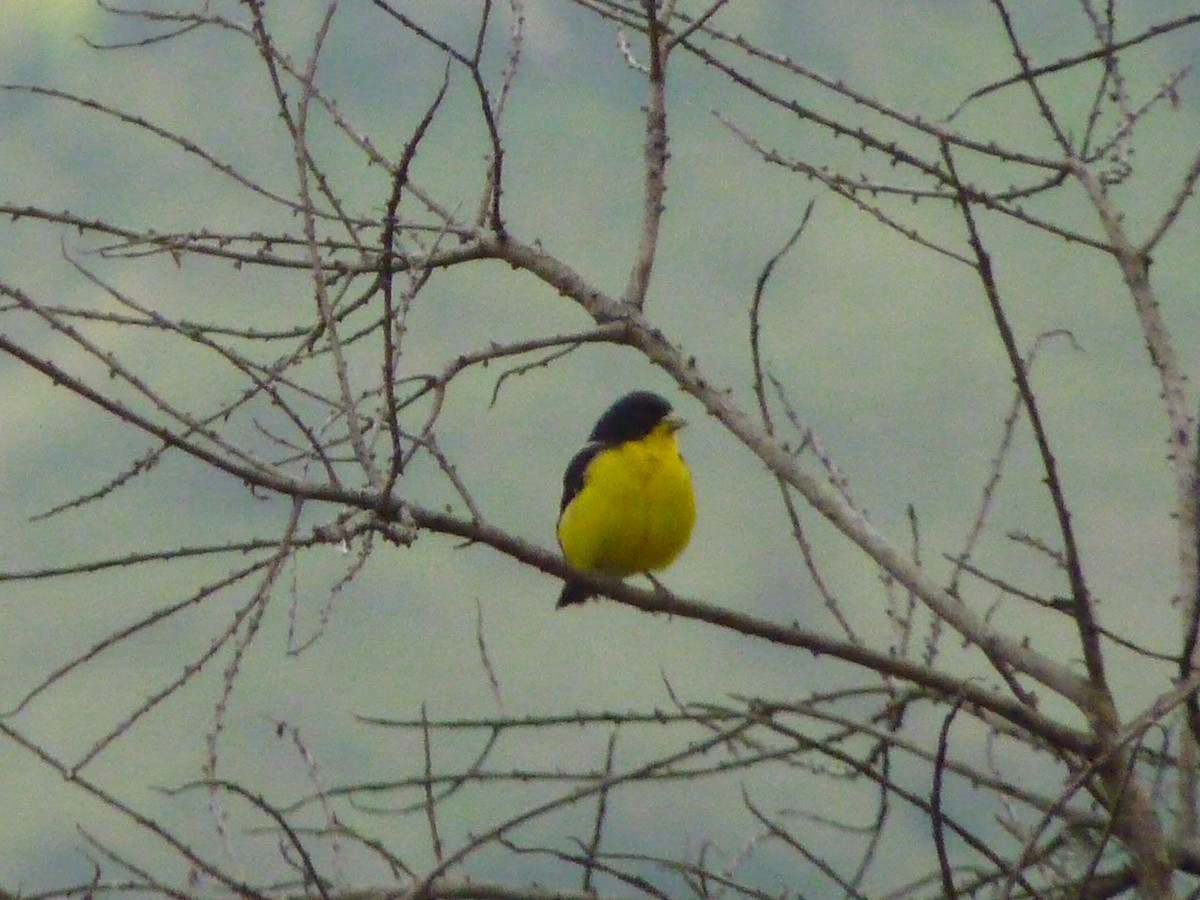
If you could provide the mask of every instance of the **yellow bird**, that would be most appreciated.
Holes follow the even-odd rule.
[[[578,568],[618,578],[665,568],[681,553],[689,541],[695,518],[695,505],[690,474],[677,448],[676,433],[685,423],[666,400],[652,392],[638,391],[620,398],[598,420],[586,444],[569,463],[565,475],[556,535],[566,559]],[[567,580],[556,606],[560,607],[585,601],[591,594],[584,584]]]

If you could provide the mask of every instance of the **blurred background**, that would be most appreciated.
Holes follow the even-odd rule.
[[[167,792],[200,778],[215,741],[219,773],[280,804],[344,783],[391,780],[422,770],[420,733],[365,725],[358,716],[411,720],[673,709],[673,701],[725,703],[733,696],[793,698],[869,680],[847,665],[604,602],[555,613],[558,582],[487,549],[425,534],[409,549],[379,543],[360,575],[340,586],[350,556],[319,547],[286,566],[226,697],[227,652],[150,713],[123,728],[131,714],[201,657],[251,595],[247,585],[197,604],[70,670],[8,721],[65,760],[79,760],[116,727],[122,733],[80,772],[199,847],[255,869],[257,844],[223,846],[206,791]],[[799,175],[768,164],[719,121],[714,111],[783,155],[851,174],[885,169],[855,142],[761,102],[694,57],[678,54],[667,73],[670,156],[666,217],[647,308],[651,320],[752,411],[749,311],[757,277],[817,200],[806,233],[775,270],[763,299],[763,360],[848,479],[853,495],[894,544],[910,545],[909,505],[919,520],[922,559],[941,577],[962,545],[1001,441],[1013,381],[979,284],[967,267],[920,247]],[[0,0],[0,202],[96,219],[137,232],[301,232],[301,219],[149,130],[30,87],[90,98],[190,140],[270,191],[295,196],[296,164],[261,61],[246,38],[211,27],[139,46],[110,48],[173,30],[84,0]],[[9,357],[0,357],[0,572],[0,707],[12,709],[45,678],[119,629],[223,579],[247,557],[201,556],[39,579],[16,575],[130,554],[281,535],[292,507],[177,453],[97,500],[43,519],[39,514],[102,488],[153,446],[145,437]],[[1071,332],[1042,346],[1033,372],[1105,625],[1166,653],[1176,649],[1175,546],[1160,390],[1115,261],[995,217],[983,223],[1005,302],[1024,350],[1045,331]],[[839,633],[799,559],[774,481],[698,405],[630,349],[596,344],[496,386],[504,364],[468,371],[453,383],[437,436],[490,523],[552,548],[562,469],[611,400],[636,387],[663,392],[690,421],[680,441],[697,483],[698,523],[689,549],[663,578],[679,594],[821,632]],[[528,0],[521,63],[505,113],[505,209],[512,234],[543,246],[611,296],[621,293],[638,243],[646,79],[625,61],[614,25],[576,3]],[[733,1],[715,23],[925,120],[946,118],[970,91],[1014,72],[1012,54],[989,4],[852,0],[831,5]],[[189,256],[100,257],[99,248],[120,243],[61,224],[8,214],[0,243],[0,280],[47,305],[113,311],[112,299],[74,264],[150,307],[186,319],[270,330],[312,319],[312,284],[293,274]],[[173,852],[11,742],[0,744],[0,793],[13,813],[0,819],[0,887],[31,893],[89,880],[99,842],[150,868],[183,866]],[[316,81],[383,156],[396,160],[442,82],[446,57],[368,3],[343,2],[332,18]],[[401,375],[439,371],[460,352],[588,327],[583,311],[531,277],[482,261],[438,272],[409,310]],[[738,794],[674,788],[617,796],[609,846],[668,853],[708,844],[734,861],[753,832]],[[1053,519],[1027,426],[1020,424],[980,554],[991,568],[1049,596],[1064,590],[1053,564],[1008,533],[1054,541]],[[235,369],[147,330],[90,321],[79,325],[181,407],[203,413],[230,401],[243,384]],[[465,219],[478,204],[490,146],[465,74],[458,70],[413,171],[419,185]],[[1117,191],[1132,233],[1143,239],[1196,151],[1197,89],[1190,79],[1136,134],[1135,178]],[[802,513],[823,574],[864,641],[888,646],[887,590],[873,565],[809,511]],[[1154,260],[1154,282],[1186,372],[1194,370],[1200,314],[1195,298],[1197,215],[1189,206]],[[507,736],[489,764],[498,769],[604,767],[607,731],[572,726]],[[335,191],[355,214],[382,216],[390,178],[323,119],[310,135]],[[1048,155],[1055,150],[1026,93],[1013,88],[967,106],[952,126]],[[1089,23],[1074,6],[1012,3],[1015,22],[1038,64],[1090,47]],[[104,371],[64,339],[4,302],[0,331],[104,387]],[[1189,30],[1129,54],[1130,94],[1144,98],[1197,53]],[[403,803],[390,796],[358,823],[422,870],[432,858],[424,820],[385,814]],[[473,46],[479,3],[397,2],[393,5],[457,48]],[[304,62],[327,5],[299,0],[267,6],[277,47]],[[744,783],[781,806],[849,816],[864,799],[852,786],[795,797],[757,769]],[[516,808],[512,789],[477,789],[449,809],[445,830],[459,839]],[[1059,659],[1077,654],[1068,629],[1030,627],[1027,610],[1007,604],[992,610],[995,620]],[[964,247],[960,220],[943,206],[917,204],[904,219],[930,239]],[[1112,650],[1117,690],[1130,715],[1165,687],[1171,668],[1121,681],[1121,650]],[[1051,98],[1083,119],[1097,80],[1083,68],[1046,83]],[[428,461],[407,472],[398,491],[431,507],[456,499]],[[1031,210],[1101,236],[1085,197],[1062,191]],[[829,115],[847,115],[853,104],[775,73],[780,90]],[[1124,33],[1188,12],[1188,2],[1122,6]],[[649,728],[617,743],[619,764],[662,752],[668,738]],[[483,746],[481,735],[435,744],[437,766],[466,767]],[[497,8],[484,66],[497,79],[507,60],[506,9]],[[590,809],[574,809],[548,827],[585,832]],[[483,857],[477,872],[503,878],[514,860]],[[348,882],[371,881],[371,864],[348,855]],[[758,859],[764,889],[780,885],[769,854]],[[530,782],[516,802],[528,804],[558,788]],[[338,510],[310,505],[304,525],[332,520]],[[996,169],[964,161],[970,178],[998,180]],[[246,22],[240,4],[221,1],[210,10]],[[368,354],[354,377],[378,379]],[[983,612],[995,593],[985,586],[974,597]]]

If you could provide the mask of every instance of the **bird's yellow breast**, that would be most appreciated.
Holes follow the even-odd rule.
[[[567,559],[580,568],[620,577],[663,568],[672,562],[687,545],[695,519],[695,505],[689,472],[679,454],[673,431],[660,426],[641,439],[599,451],[585,469],[583,487],[562,512],[558,525],[559,542]]]

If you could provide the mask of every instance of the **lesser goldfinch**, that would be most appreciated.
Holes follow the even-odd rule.
[[[665,399],[653,393],[638,390],[619,399],[599,418],[586,444],[569,463],[564,476],[557,535],[564,556],[577,568],[617,577],[659,570],[670,564],[688,544],[695,518],[695,504],[689,471],[680,455],[675,434],[685,424]],[[585,585],[567,580],[556,607],[583,602],[591,595]]]

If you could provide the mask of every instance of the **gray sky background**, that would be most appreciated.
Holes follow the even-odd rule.
[[[818,198],[810,228],[770,283],[764,318],[764,356],[882,531],[904,546],[909,502],[920,515],[925,557],[937,574],[960,547],[997,445],[1012,384],[979,287],[966,269],[922,251],[802,178],[765,165],[712,117],[715,108],[784,153],[856,172],[872,166],[857,146],[749,100],[694,60],[679,57],[671,73],[668,213],[648,308],[655,321],[750,408],[747,308],[757,274]],[[488,551],[424,536],[409,550],[380,545],[363,574],[335,598],[325,635],[300,657],[285,655],[290,603],[302,634],[314,629],[344,560],[322,549],[289,571],[247,659],[227,716],[222,771],[280,801],[305,791],[305,766],[274,723],[299,726],[327,785],[412,772],[417,744],[355,723],[353,716],[473,716],[498,712],[475,646],[479,610],[508,715],[669,706],[664,680],[686,701],[807,695],[862,679],[850,668],[684,622],[653,619],[607,603],[555,614],[556,582]],[[1176,631],[1165,419],[1130,302],[1112,260],[987,219],[984,229],[1022,346],[1044,330],[1070,329],[1081,351],[1060,340],[1045,346],[1034,373],[1106,626],[1169,652]],[[690,549],[665,577],[677,592],[817,630],[834,630],[795,553],[773,482],[688,398],[628,350],[598,346],[507,383],[489,409],[497,367],[464,375],[438,434],[493,523],[551,547],[562,468],[605,405],[637,386],[665,392],[691,422],[681,441],[696,478],[700,516]],[[508,223],[614,295],[622,289],[637,241],[644,86],[622,59],[612,27],[559,0],[531,0],[524,60],[506,119]],[[240,486],[177,457],[103,502],[32,524],[28,517],[102,484],[147,447],[127,430],[10,359],[0,359],[5,396],[0,422],[0,570],[11,571],[283,530],[288,504],[251,500]],[[101,52],[85,45],[145,35],[145,25],[111,18],[87,0],[0,0],[0,80],[90,94],[187,136],[283,192],[295,190],[291,154],[258,63],[245,44],[204,32],[144,48]],[[196,159],[146,135],[63,102],[8,90],[0,95],[0,199],[162,230],[300,228]],[[969,89],[1012,73],[1013,61],[987,2],[776,3],[734,0],[718,23],[927,119],[945,116]],[[0,277],[39,298],[104,309],[108,301],[63,259],[78,258],[133,295],[189,318],[278,325],[313,303],[296,281],[193,259],[102,263],[91,238],[23,220],[2,223]],[[0,706],[9,707],[45,674],[120,626],[223,575],[236,561],[210,560],[0,586]],[[66,678],[15,721],[65,757],[77,756],[204,649],[245,591],[133,640]],[[0,885],[33,891],[90,875],[78,826],[145,862],[164,853],[13,746],[0,744],[0,793],[22,814],[0,817]],[[320,81],[383,153],[395,157],[439,84],[442,58],[404,38],[361,0],[345,0],[334,19]],[[534,280],[482,263],[438,275],[412,311],[407,372],[434,371],[464,348],[587,327],[581,311]],[[199,777],[223,662],[137,725],[86,772],[165,822],[194,821],[197,844],[215,847],[204,795],[167,796],[155,790]],[[614,844],[666,850],[710,841],[732,857],[751,832],[737,796],[622,797]],[[1022,426],[982,558],[1047,594],[1063,588],[1046,561],[1003,537],[1010,528],[1052,539],[1052,521],[1027,429]],[[1197,85],[1187,80],[1178,106],[1150,116],[1136,142],[1137,179],[1117,193],[1142,237],[1197,147]],[[461,71],[416,168],[421,184],[444,200],[474,206],[486,145]],[[99,328],[104,340],[184,406],[209,409],[237,388],[231,376],[144,334]],[[1195,371],[1200,322],[1195,286],[1199,221],[1193,204],[1157,257],[1153,275],[1187,372]],[[881,647],[889,639],[882,587],[860,553],[807,513],[823,569],[858,628]],[[1073,4],[1012,4],[1038,63],[1089,47],[1086,22]],[[1012,90],[966,110],[961,130],[1046,151],[1044,131],[1024,93]],[[330,132],[315,143],[350,208],[380,213],[388,179]],[[603,763],[604,735],[562,730],[504,750],[511,765]],[[1170,71],[1197,59],[1194,32],[1129,55],[1132,96],[1145,98]],[[398,3],[459,46],[474,29],[474,2]],[[303,59],[324,4],[303,0],[275,17],[280,43]],[[996,618],[1056,656],[1074,655],[1068,632],[1005,605]],[[90,366],[9,311],[0,324],[70,366]],[[1167,669],[1117,685],[1129,715],[1166,685]],[[772,796],[780,806],[850,809],[863,798],[843,784],[829,797]],[[1192,4],[1162,2],[1127,6],[1124,34],[1179,12]],[[378,817],[368,827],[401,847],[420,847],[421,823]],[[507,800],[498,793],[466,803],[453,827],[466,831],[495,816]],[[1090,69],[1049,82],[1052,97],[1086,103],[1096,76]],[[962,243],[957,221],[924,205],[910,213],[933,236]],[[429,504],[449,499],[438,481],[417,469],[404,488]],[[1055,206],[1098,234],[1081,196]],[[846,110],[806,87],[792,91],[832,113]],[[658,738],[620,748],[635,760]],[[451,746],[444,762],[471,756],[468,746]]]

